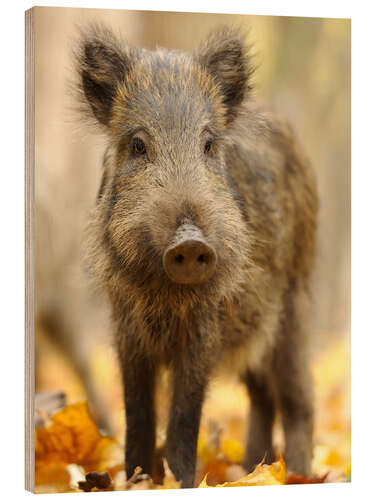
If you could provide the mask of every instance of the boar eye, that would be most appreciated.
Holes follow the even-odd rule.
[[[142,155],[146,153],[146,148],[145,143],[139,138],[137,137],[133,139],[133,149],[134,153],[139,154],[137,155]]]
[[[213,141],[210,140],[206,141],[204,148],[204,152],[205,154],[209,154],[211,152],[212,146],[212,142]]]

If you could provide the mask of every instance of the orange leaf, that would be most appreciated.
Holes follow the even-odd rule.
[[[67,464],[78,464],[84,466],[87,472],[95,469],[100,472],[114,465],[114,461],[119,461],[120,457],[118,453],[113,457],[114,449],[119,447],[115,440],[106,437],[102,437],[89,413],[87,403],[77,403],[66,407],[52,416],[50,425],[46,428],[36,429],[35,434],[35,458],[36,484],[46,483],[52,480],[49,470],[55,476],[66,478],[65,468]],[[112,453],[112,463],[108,463]]]
[[[309,477],[300,475],[298,474],[292,473],[288,475],[287,479],[286,484],[309,484],[324,483],[326,479],[328,474],[318,477],[320,476],[315,476]]]

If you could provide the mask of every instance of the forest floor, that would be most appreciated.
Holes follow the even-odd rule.
[[[314,438],[313,476],[309,478],[297,476],[286,471],[282,456],[283,442],[280,421],[276,422],[274,436],[278,460],[270,466],[261,463],[253,473],[248,475],[240,465],[243,457],[248,407],[246,390],[234,380],[224,378],[216,380],[211,387],[204,408],[198,443],[198,460],[196,482],[200,487],[215,486],[235,486],[321,482],[350,482],[351,467],[350,454],[351,421],[350,416],[350,353],[348,340],[336,340],[322,353],[315,358],[313,369],[315,384],[316,416]],[[160,456],[158,471],[158,481],[154,482],[139,470],[130,478],[126,478],[123,468],[123,414],[120,385],[112,383],[117,377],[115,357],[108,350],[98,347],[93,370],[103,388],[113,387],[112,391],[107,391],[107,403],[113,415],[114,438],[103,436],[99,431],[88,409],[80,383],[64,364],[56,353],[52,352],[45,359],[42,372],[48,375],[48,382],[43,383],[45,389],[61,389],[66,393],[68,404],[51,415],[41,413],[44,425],[35,432],[35,490],[40,493],[157,488],[180,488],[180,483],[175,480],[165,460]],[[167,411],[162,395],[158,400],[158,412],[161,422],[166,421]],[[161,446],[165,436],[162,428],[157,435],[157,445]]]

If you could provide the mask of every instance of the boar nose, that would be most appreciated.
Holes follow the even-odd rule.
[[[165,250],[163,257],[163,265],[166,272],[170,279],[179,284],[199,284],[211,278],[215,270],[217,259],[215,249],[202,239],[194,239],[188,238],[173,244]]]

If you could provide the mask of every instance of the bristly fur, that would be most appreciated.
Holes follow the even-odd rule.
[[[313,405],[307,354],[308,321],[306,313],[307,295],[314,260],[317,200],[314,174],[289,125],[282,119],[260,108],[252,99],[254,67],[245,36],[234,28],[222,28],[214,33],[192,55],[163,49],[152,51],[133,47],[116,39],[108,29],[96,26],[83,32],[76,53],[79,97],[86,102],[84,114],[97,122],[106,133],[108,145],[104,158],[102,180],[87,232],[88,258],[92,271],[111,302],[115,338],[123,375],[127,423],[126,446],[126,472],[131,476],[136,465],[151,474],[155,443],[155,419],[154,398],[157,370],[165,363],[172,372],[172,403],[167,435],[166,454],[171,469],[184,486],[192,486],[194,481],[197,439],[202,405],[207,385],[216,370],[225,366],[238,373],[252,396],[251,419],[244,464],[249,470],[264,458],[272,460],[272,427],[276,406],[281,410],[286,440],[286,459],[289,469],[309,475],[311,468]],[[186,221],[197,228],[218,257],[215,272],[209,280],[195,285],[179,284],[168,278],[162,256]],[[135,138],[145,146],[140,155],[134,149]]]

